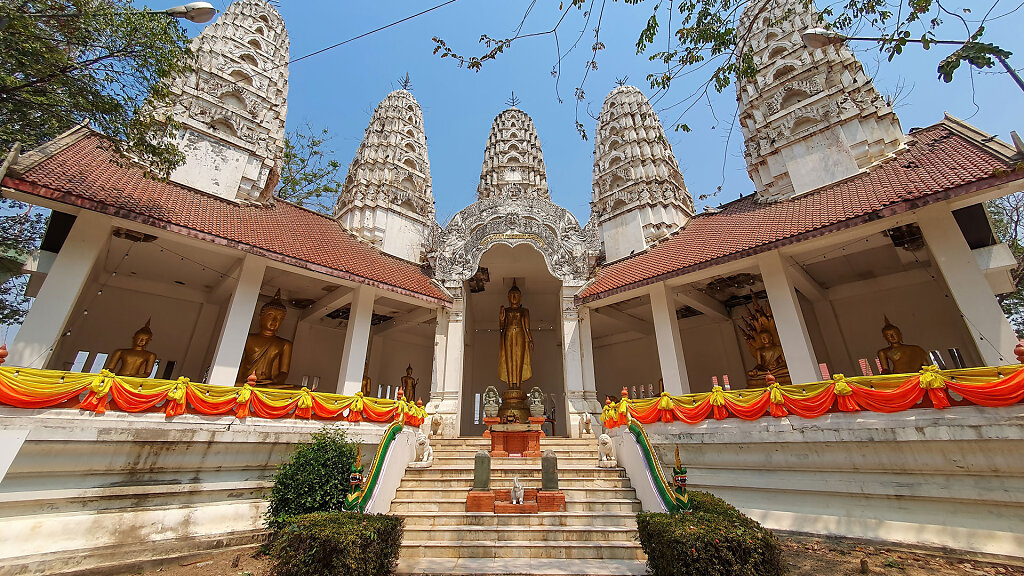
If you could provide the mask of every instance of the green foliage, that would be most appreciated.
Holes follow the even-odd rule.
[[[999,296],[998,299],[1005,313],[1019,337],[1024,337],[1024,192],[1020,192],[990,201],[986,205],[997,238],[1006,243],[1015,257],[1017,265],[1011,272],[1016,288],[1013,292]]]
[[[21,275],[21,266],[31,251],[37,247],[45,228],[46,220],[44,210],[19,202],[0,197],[0,282],[0,325],[12,325],[21,323],[28,309],[28,299],[23,295],[28,276]]]
[[[160,138],[169,128],[163,121],[172,102],[172,92],[164,80],[187,73],[193,67],[185,31],[168,15],[146,13],[134,7],[129,0],[29,0],[0,3],[0,51],[4,56],[0,60],[0,146],[5,150],[18,140],[29,150],[88,118],[96,129],[112,137],[111,145],[119,152],[128,151],[164,176],[184,159],[172,141]]]
[[[790,18],[793,13],[771,14],[770,10],[780,3],[749,0],[678,0],[648,3],[652,13],[637,36],[634,50],[665,67],[646,77],[656,96],[668,91],[676,78],[698,72],[706,78],[699,85],[691,84],[685,90],[689,95],[670,107],[687,104],[683,112],[707,98],[710,90],[721,92],[738,79],[752,78],[757,70],[751,47],[752,33],[764,17],[771,15],[770,25]],[[979,68],[992,67],[994,56],[1008,57],[1010,52],[982,41],[985,17],[970,23],[966,18],[975,9],[988,16],[999,0],[985,0],[983,7],[966,0],[942,3],[935,0],[845,0],[837,3],[818,2],[818,21],[813,25],[849,35],[874,38],[878,49],[892,59],[901,53],[909,42],[920,42],[926,50],[936,43],[935,33],[947,18],[957,25],[949,32],[942,30],[946,41],[962,41],[939,65],[940,78],[949,83],[962,61]],[[434,37],[434,54],[453,61],[460,67],[476,71],[508,51],[520,40],[552,35],[557,56],[552,71],[557,95],[563,65],[578,42],[559,42],[559,32],[567,27],[594,30],[595,41],[605,14],[603,1],[599,13],[593,14],[594,2],[571,0],[559,4],[558,20],[532,31],[522,30],[533,7],[531,2],[513,35],[503,38],[482,34],[479,38],[483,53],[472,55],[457,51],[442,38]],[[577,100],[583,100],[586,71],[597,68],[597,53],[606,47],[597,40],[575,92]],[[792,10],[812,8],[812,0],[794,1]],[[585,140],[587,134],[582,129],[577,105],[576,126]],[[622,4],[637,6],[643,4],[640,0],[622,0]],[[1021,4],[1000,17],[1024,8]],[[677,129],[688,131],[686,124],[676,124]],[[748,17],[740,19],[746,10]]]
[[[339,512],[343,510],[345,498],[349,491],[349,471],[357,456],[357,445],[347,440],[342,429],[329,427],[312,435],[310,442],[298,446],[291,459],[279,468],[274,478],[274,485],[269,496],[270,504],[267,514],[267,526],[272,529],[278,529],[293,517],[314,512]]]
[[[889,557],[884,560],[883,565],[890,568],[901,569],[903,568],[900,562],[893,558]]]
[[[403,519],[397,516],[341,512],[308,514],[294,518],[275,533],[267,551],[277,561],[272,569],[273,576],[381,576],[395,574],[403,532]]]
[[[342,165],[334,159],[334,150],[327,147],[332,138],[326,128],[316,130],[308,123],[290,132],[287,136],[282,161],[280,185],[276,193],[277,197],[324,214],[332,215],[334,211],[343,183],[337,179]]]
[[[706,492],[688,491],[693,512],[676,514],[638,513],[637,520],[640,544],[648,557],[648,568],[654,576],[778,576],[786,573],[780,543],[775,535],[724,501]]]

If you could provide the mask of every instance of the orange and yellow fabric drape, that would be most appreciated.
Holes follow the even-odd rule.
[[[208,415],[233,414],[240,418],[253,416],[272,419],[292,416],[300,418],[339,419],[350,421],[392,422],[400,419],[405,425],[420,426],[427,416],[423,408],[404,400],[392,400],[363,397],[361,393],[352,396],[310,391],[305,388],[293,391],[258,388],[247,384],[241,387],[220,386],[193,382],[183,377],[175,381],[121,377],[104,370],[97,374],[90,374],[19,368],[0,367],[0,403],[21,408],[44,408],[72,402],[85,395],[76,405],[81,409],[103,414],[111,405],[125,412],[151,411],[162,404],[165,416],[172,417],[188,413]]]
[[[926,367],[917,374],[911,374],[848,378],[838,373],[829,381],[800,385],[781,385],[774,383],[765,388],[726,391],[716,385],[711,392],[676,396],[665,393],[658,397],[642,399],[624,398],[618,402],[607,402],[602,415],[605,426],[611,428],[628,424],[628,415],[644,424],[677,421],[694,424],[711,417],[719,420],[732,416],[746,420],[756,420],[767,413],[777,418],[792,414],[806,418],[814,418],[834,410],[849,412],[863,410],[885,413],[898,412],[912,408],[927,396],[932,407],[942,409],[951,406],[949,392],[957,394],[967,402],[988,407],[1008,406],[1024,400],[1024,367],[1018,365],[941,371],[935,366]]]

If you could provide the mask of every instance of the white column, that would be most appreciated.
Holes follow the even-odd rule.
[[[447,335],[447,343],[442,398],[442,405],[438,410],[445,413],[446,427],[453,430],[446,430],[444,435],[456,437],[461,434],[461,413],[462,403],[461,396],[463,380],[465,343],[465,324],[466,304],[462,290],[449,289],[453,294],[453,303],[449,316]]]
[[[1013,330],[993,294],[991,287],[978,267],[974,256],[951,212],[943,205],[919,211],[918,224],[931,253],[968,328],[986,365],[1001,365],[1013,360],[1012,351],[1018,341]]]
[[[579,311],[580,323],[580,337],[581,359],[583,374],[583,383],[584,395],[592,412],[600,412],[601,408],[596,389],[596,375],[593,352],[593,343],[590,307],[581,307]]]
[[[47,366],[56,343],[65,330],[75,306],[89,278],[101,252],[108,243],[111,227],[109,219],[91,212],[83,211],[79,215],[61,249],[13,343],[8,364],[23,367],[42,368]]]
[[[239,270],[237,283],[228,303],[223,325],[215,352],[209,381],[213,384],[230,386],[235,384],[248,333],[258,299],[266,267],[262,259],[251,255],[246,255]]]
[[[663,281],[650,287],[650,294],[660,366],[665,391],[673,395],[689,394],[690,390],[678,322],[675,309],[673,293]]]
[[[580,330],[578,309],[574,302],[573,291],[563,288],[561,301],[563,370],[563,377],[566,395],[564,424],[570,437],[578,437],[578,426],[581,415],[589,418],[589,411],[584,398],[584,380],[580,340]]]
[[[355,288],[349,314],[338,385],[338,392],[342,394],[353,395],[360,391],[366,361],[375,294],[375,290],[372,286],[360,285]]]
[[[758,255],[758,263],[776,325],[791,379],[794,384],[813,382],[820,380],[817,362],[796,292],[786,272],[786,266],[778,250]]]
[[[435,412],[441,401],[443,394],[447,351],[449,320],[449,312],[447,308],[439,307],[437,311],[432,364],[431,385],[429,403]]]

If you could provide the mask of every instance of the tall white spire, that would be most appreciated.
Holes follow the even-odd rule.
[[[391,92],[375,109],[344,183],[336,209],[337,220],[349,231],[393,255],[415,262],[422,261],[426,239],[435,222],[435,210],[421,107],[411,93],[403,89]]]
[[[604,101],[595,138],[593,183],[592,219],[600,228],[608,261],[613,261],[633,253],[645,250],[648,246],[684,225],[694,214],[693,203],[659,119],[648,100],[640,90],[632,86],[619,86],[612,90]]]
[[[771,201],[786,199],[853,175],[903,146],[903,134],[897,117],[875,88],[860,63],[844,43],[817,50],[808,49],[802,42],[801,32],[820,25],[814,7],[806,8],[803,0],[755,0],[747,6],[740,20],[740,29],[751,28],[749,45],[757,65],[756,78],[739,81],[737,85],[740,124],[745,138],[745,156],[750,176],[761,199]]]
[[[549,198],[545,168],[539,138],[531,118],[525,112],[513,107],[502,112],[495,118],[486,144],[480,182],[478,188],[478,198],[483,199],[495,196],[520,194]]]
[[[219,18],[191,42],[197,59],[197,72],[176,82],[171,87],[181,96],[171,115],[182,124],[181,148],[187,157],[186,163],[172,174],[171,179],[215,195],[233,200],[257,202],[269,199],[278,182],[280,161],[284,147],[288,84],[289,41],[283,18],[266,0],[238,0],[230,5]]]

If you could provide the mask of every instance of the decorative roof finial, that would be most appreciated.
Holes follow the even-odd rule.
[[[511,107],[517,107],[521,100],[516,96],[512,90],[510,98],[506,100],[506,104]]]
[[[411,91],[412,87],[411,77],[407,71],[403,77],[399,78],[398,82],[402,90]]]

